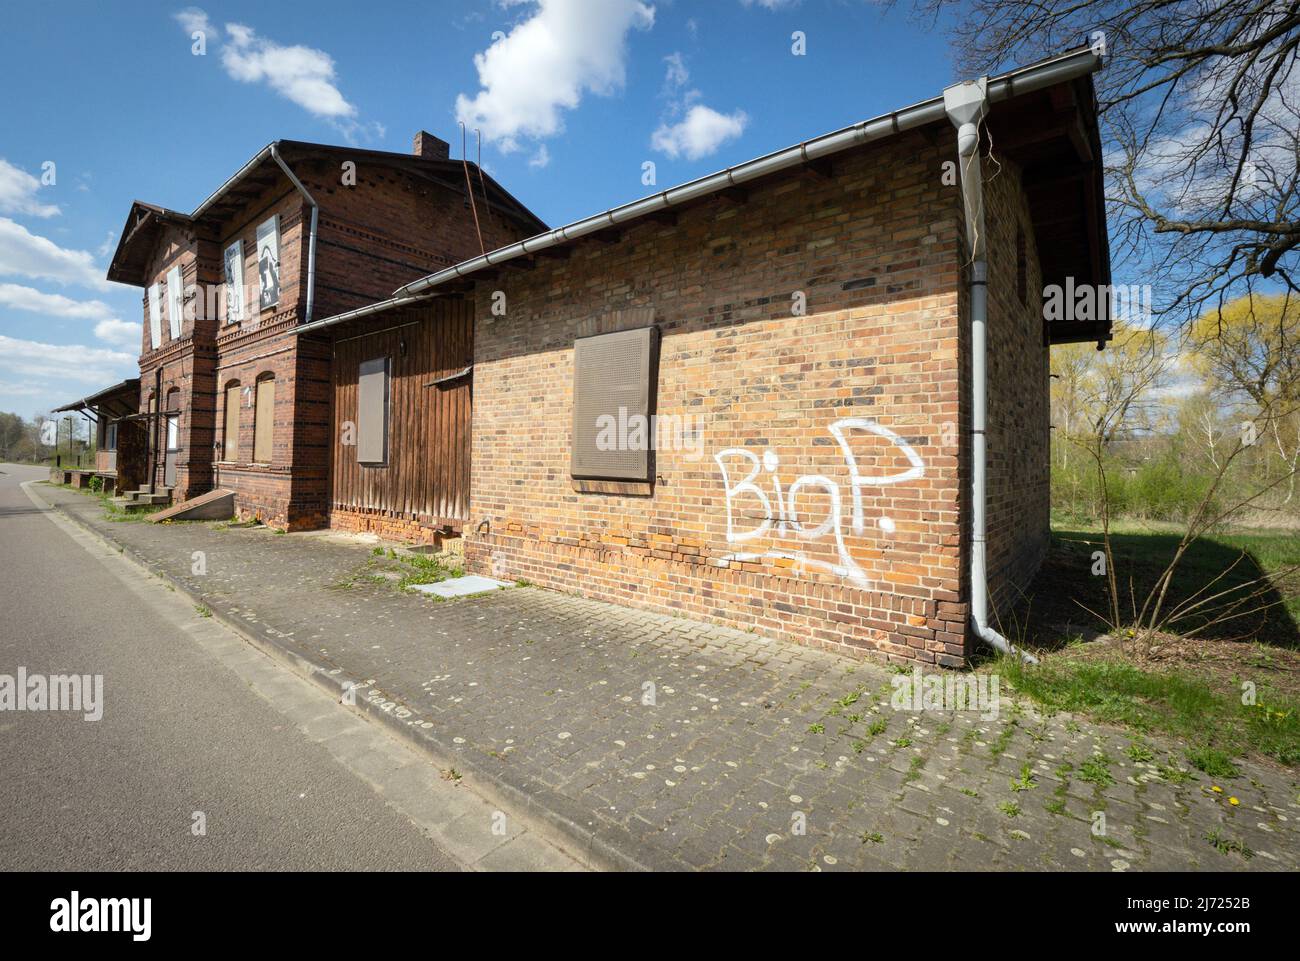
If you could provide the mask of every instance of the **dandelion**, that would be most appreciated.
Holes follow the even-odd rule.
[[[1234,806],[1238,806],[1241,802],[1235,797],[1229,797],[1229,801],[1230,805]]]
[[[1215,793],[1223,794],[1223,789],[1219,786],[1215,785],[1210,789]]]

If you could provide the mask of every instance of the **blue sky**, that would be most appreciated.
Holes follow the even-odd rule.
[[[954,78],[945,36],[865,0],[457,0],[420,3],[342,0],[176,3],[48,0],[38,4],[6,4],[0,58],[5,97],[0,98],[0,409],[31,416],[136,373],[142,291],[102,279],[133,198],[189,212],[267,142],[281,137],[408,152],[414,131],[425,128],[459,147],[458,116],[485,130],[484,166],[549,224],[561,224],[645,194],[641,164],[654,161],[660,189],[938,93]],[[193,54],[192,30],[203,30],[207,52]],[[794,31],[806,35],[806,55],[792,54]]]

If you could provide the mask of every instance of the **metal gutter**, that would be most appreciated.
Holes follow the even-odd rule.
[[[231,188],[268,157],[272,155],[272,151],[281,142],[277,140],[266,146],[247,162],[219,188],[205,200],[189,216],[193,219],[197,220]]]
[[[503,262],[549,249],[584,236],[621,226],[637,219],[732,187],[912,129],[948,119],[942,95],[813,139],[555,229],[468,260],[399,288],[388,304]],[[1086,46],[988,80],[987,99],[991,104],[1089,74],[1100,67],[1102,58]]]
[[[308,258],[307,293],[303,323],[310,324],[313,318],[314,304],[314,292],[316,273],[316,255],[319,206],[305,187],[280,156],[277,146],[278,141],[271,144],[268,148],[271,156],[293,185],[312,208],[309,237]]]
[[[330,317],[298,326],[293,329],[295,333],[302,334],[381,312],[389,309],[432,299],[443,294],[426,294],[392,298]]]

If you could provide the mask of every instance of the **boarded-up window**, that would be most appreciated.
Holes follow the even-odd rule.
[[[158,349],[161,345],[162,340],[161,325],[161,315],[162,311],[160,286],[156,283],[149,286],[148,293],[150,342],[152,349]]]
[[[226,323],[232,323],[242,319],[244,311],[243,255],[242,240],[237,239],[226,248],[224,257],[225,267],[226,302]]]
[[[359,369],[358,389],[357,436],[357,461],[362,464],[385,464],[387,459],[389,388],[389,359],[385,357],[362,362]]]
[[[654,400],[657,371],[657,328],[647,327],[578,339],[574,347],[573,433],[570,470],[574,478],[622,480],[647,482],[651,480]]]
[[[225,414],[223,437],[223,460],[229,462],[238,461],[239,435],[240,387],[237,383],[227,387],[225,394]]]
[[[273,378],[265,378],[257,382],[254,434],[254,462],[264,464],[272,463],[275,382]]]
[[[278,215],[274,215],[257,227],[256,234],[259,280],[259,309],[267,309],[276,305],[279,301],[280,283],[280,259]]]
[[[182,335],[184,299],[183,276],[181,268],[177,266],[170,269],[167,276],[168,313],[170,328],[170,336],[173,341],[180,339]]]

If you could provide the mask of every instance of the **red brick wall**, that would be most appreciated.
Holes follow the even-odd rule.
[[[796,178],[751,189],[747,205],[714,202],[683,212],[677,226],[637,225],[619,243],[581,242],[567,261],[550,262],[479,285],[475,356],[471,520],[466,536],[467,558],[473,570],[634,605],[712,619],[825,646],[956,665],[965,656],[964,625],[951,606],[961,601],[958,454],[958,193],[940,183],[941,162],[953,155],[951,131],[936,140],[911,134],[837,160],[833,179]],[[651,308],[663,335],[657,393],[659,414],[702,416],[704,457],[660,449],[652,496],[577,493],[569,475],[573,341],[600,328],[601,318],[632,307]],[[841,499],[842,553],[832,532],[806,541],[789,532],[729,543],[726,492],[715,454],[739,448],[776,467],[757,476],[769,505],[747,494],[733,499],[735,528],[753,530],[765,517],[779,524],[778,503],[797,477],[828,477]],[[897,433],[924,463],[924,477],[863,490],[863,530],[854,531],[848,466],[828,428],[843,418],[865,418]],[[898,475],[912,466],[895,443],[856,430],[848,436],[862,474]],[[799,497],[798,520],[810,530],[830,514],[831,494],[806,483]],[[487,308],[494,289],[507,293],[508,317],[490,319]],[[733,484],[749,470],[740,454],[727,459]],[[792,294],[807,295],[807,315],[791,316]]]
[[[282,176],[274,184],[246,204],[242,214],[226,224],[217,247],[222,251],[237,239],[242,239],[246,287],[244,318],[231,324],[223,306],[217,345],[217,368],[213,389],[216,431],[213,442],[223,444],[214,468],[214,486],[236,492],[236,514],[242,519],[258,519],[274,527],[297,529],[309,526],[291,510],[293,475],[301,469],[295,439],[298,338],[294,330],[303,312],[306,289],[306,239],[310,213],[298,191]],[[260,311],[255,294],[258,275],[256,228],[274,214],[279,216],[280,250],[280,288],[278,304]],[[257,381],[268,377],[275,380],[275,420],[270,464],[253,462]],[[238,454],[233,460],[224,460],[225,388],[236,383],[240,386],[240,424]]]
[[[184,500],[211,489],[212,404],[211,389],[215,350],[212,343],[216,324],[197,306],[211,270],[211,244],[189,231],[173,226],[166,226],[148,267],[142,301],[143,330],[140,361],[141,381],[140,412],[147,412],[149,399],[157,387],[156,372],[162,370],[160,410],[173,390],[182,413],[179,426],[179,452],[174,498]],[[180,337],[173,340],[167,314],[166,279],[169,269],[180,265],[187,296]],[[151,347],[148,286],[153,283],[160,284],[163,306],[160,347],[156,350]],[[160,487],[164,482],[164,459],[161,446],[154,467],[153,482]],[[146,422],[146,436],[152,444],[157,435],[165,446],[165,433],[154,434],[154,424]],[[147,451],[143,469],[148,470]]]
[[[154,272],[160,278],[178,257],[185,266],[187,286],[196,286],[200,305],[217,304],[216,315],[203,308],[188,322],[183,339],[171,345],[164,320],[164,346],[157,352],[149,351],[146,295],[141,409],[145,410],[157,367],[164,368],[162,395],[179,386],[183,414],[176,500],[184,500],[217,486],[236,491],[237,515],[292,529],[310,529],[328,524],[331,423],[331,343],[328,335],[300,340],[294,328],[306,315],[310,210],[287,179],[279,176],[274,184],[246,202],[240,213],[221,225],[201,224],[200,238],[170,229],[156,252]],[[449,188],[371,160],[358,160],[356,185],[342,185],[342,155],[294,162],[294,170],[319,204],[314,317],[319,318],[388,297],[396,287],[480,252],[472,212],[457,181]],[[237,238],[243,239],[245,285],[255,287],[257,279],[256,228],[273,214],[280,215],[281,286],[279,304],[262,312],[246,293],[244,320],[227,324],[223,291],[214,301],[207,291],[223,287],[225,248]],[[273,456],[270,464],[253,464],[254,412],[251,393],[241,408],[240,450],[235,461],[221,462],[214,446],[222,440],[226,385],[252,386],[264,376],[276,379]],[[484,207],[480,198],[479,217],[488,248],[510,243],[529,233],[511,220]],[[156,474],[161,484],[161,454]]]
[[[1049,356],[1044,341],[1037,245],[1017,164],[1003,159],[1000,171],[995,164],[985,164],[986,228],[989,234],[988,341],[987,522],[988,577],[992,610],[1003,612],[1016,601],[1037,570],[1047,550],[1050,531],[1050,463]],[[1025,297],[1022,301],[1017,286],[1017,229],[1023,230],[1025,254]]]

